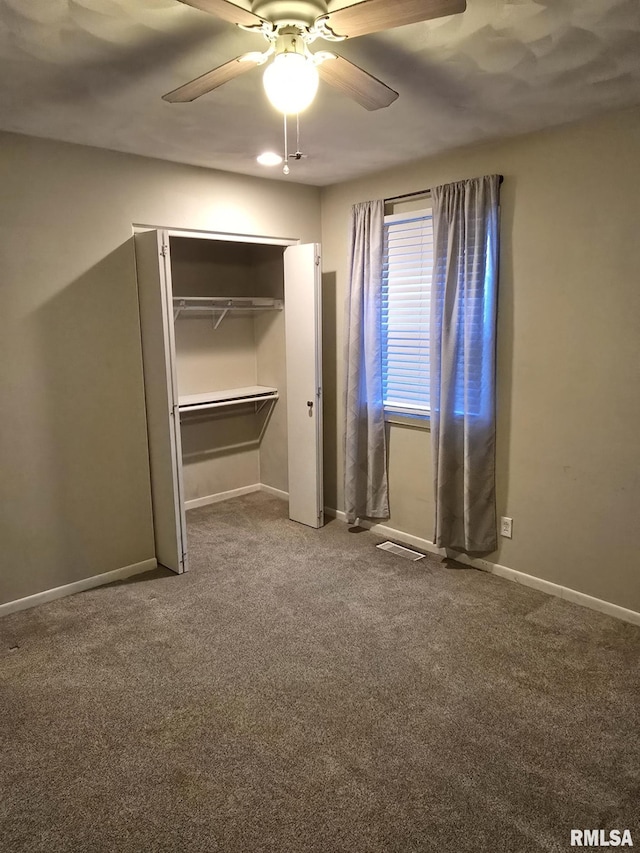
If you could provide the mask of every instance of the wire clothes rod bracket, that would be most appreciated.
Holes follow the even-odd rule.
[[[283,299],[244,297],[173,297],[173,313],[175,322],[183,314],[210,314],[214,319],[214,330],[218,328],[223,319],[230,313],[251,313],[269,310],[283,310]]]

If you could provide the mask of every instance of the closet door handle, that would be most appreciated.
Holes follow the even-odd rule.
[[[307,406],[308,406],[310,411],[312,410],[313,406],[313,401],[307,401]]]

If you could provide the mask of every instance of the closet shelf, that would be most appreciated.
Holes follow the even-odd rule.
[[[210,314],[214,320],[214,329],[217,329],[221,322],[229,312],[236,313],[251,313],[269,310],[283,310],[283,300],[271,298],[253,297],[173,297],[174,322],[182,314]]]
[[[272,387],[256,385],[210,392],[202,394],[179,396],[179,413],[185,413],[216,408],[236,406],[251,403],[256,403],[256,413],[266,402],[278,400],[278,390]]]

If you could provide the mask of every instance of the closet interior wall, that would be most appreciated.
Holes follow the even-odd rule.
[[[175,336],[178,391],[180,396],[258,385],[278,388],[279,399],[265,404],[257,413],[253,403],[182,414],[181,425],[185,503],[260,484],[288,492],[287,463],[286,382],[284,310],[268,310],[253,314],[229,312],[215,329],[218,316],[182,313],[175,322]],[[283,247],[279,246],[178,237],[170,237],[171,273],[174,299],[193,297],[270,297],[281,301],[284,297]]]

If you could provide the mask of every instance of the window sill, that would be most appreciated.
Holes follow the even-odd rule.
[[[430,431],[430,419],[428,415],[410,415],[402,413],[390,411],[385,411],[384,417],[386,423],[421,430]]]

